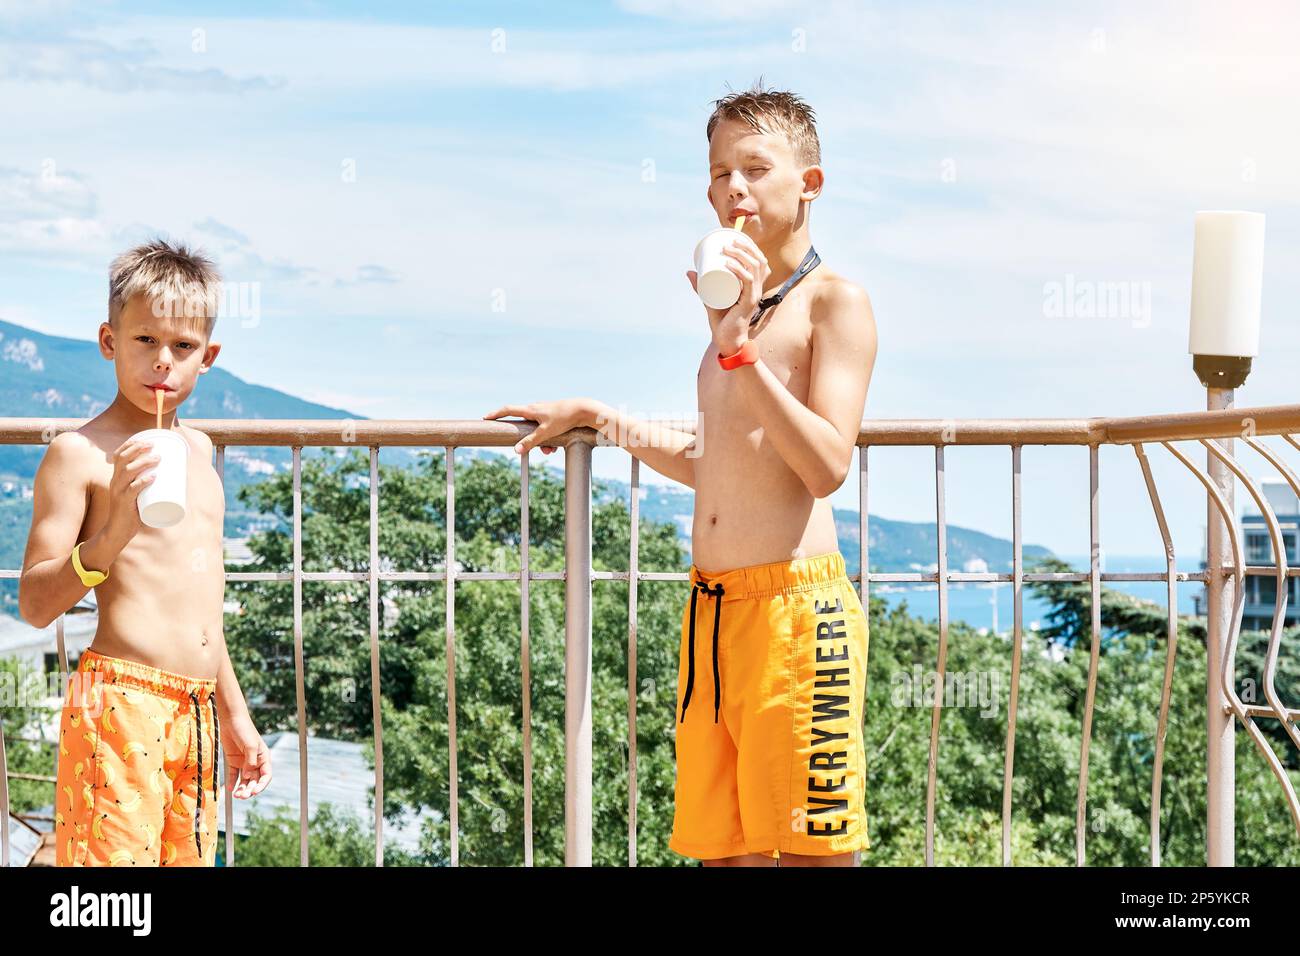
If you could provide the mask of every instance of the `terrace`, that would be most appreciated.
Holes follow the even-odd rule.
[[[1098,687],[1102,583],[1116,581],[1161,581],[1167,588],[1168,628],[1163,673],[1150,792],[1149,862],[1160,865],[1161,784],[1171,684],[1178,650],[1177,588],[1184,583],[1207,588],[1208,700],[1202,732],[1208,760],[1206,863],[1232,866],[1234,849],[1234,729],[1246,731],[1284,795],[1299,834],[1300,808],[1290,775],[1261,730],[1261,722],[1279,720],[1293,746],[1300,747],[1296,710],[1282,701],[1275,683],[1291,569],[1278,517],[1233,450],[1238,441],[1258,453],[1300,495],[1300,483],[1266,436],[1300,450],[1300,405],[1233,409],[1229,390],[1210,389],[1211,411],[1125,418],[865,421],[858,437],[859,546],[857,583],[865,606],[872,584],[930,584],[938,589],[938,642],[930,651],[941,684],[948,656],[948,589],[959,583],[1005,583],[1011,586],[1014,616],[1002,782],[1001,862],[1012,862],[1012,824],[1025,584],[1034,581],[1087,582],[1092,595],[1088,677],[1079,740],[1074,860],[1087,864],[1089,756]],[[456,589],[484,580],[515,581],[519,592],[518,662],[523,687],[523,862],[533,864],[533,755],[530,714],[530,585],[538,580],[564,581],[564,848],[568,866],[592,863],[593,788],[592,591],[607,581],[627,581],[628,865],[637,865],[637,589],[642,582],[687,580],[685,573],[643,570],[638,557],[640,463],[630,460],[630,543],[626,570],[596,571],[592,561],[592,459],[597,433],[580,429],[564,436],[564,570],[540,571],[529,569],[529,470],[520,470],[519,572],[465,571],[457,567],[454,532],[448,534],[441,568],[384,570],[379,545],[379,451],[391,447],[442,448],[446,453],[446,523],[455,529],[455,462],[458,449],[507,449],[532,427],[488,421],[364,421],[189,420],[214,440],[217,472],[224,476],[226,451],[241,446],[291,447],[293,480],[292,567],[286,571],[227,573],[227,581],[276,581],[292,583],[301,865],[308,865],[308,722],[304,676],[303,585],[310,582],[368,582],[375,804],[383,805],[384,727],[380,715],[381,582],[444,582],[446,655],[455,658]],[[1022,565],[1022,450],[1034,446],[1071,446],[1087,452],[1091,568],[1085,572],[1029,574]],[[301,469],[303,448],[345,446],[369,449],[369,570],[310,572],[303,567]],[[932,450],[936,572],[870,573],[867,507],[874,448]],[[945,453],[960,445],[1004,449],[1013,552],[1011,573],[951,571],[948,564]],[[1161,573],[1104,572],[1099,514],[1100,452],[1103,447],[1130,448],[1140,468],[1167,568]],[[1200,572],[1177,571],[1172,538],[1149,457],[1167,456],[1204,492],[1207,509],[1207,568]],[[1233,681],[1247,576],[1272,576],[1276,601],[1263,680],[1264,704],[1242,701]],[[1234,494],[1238,482],[1259,508],[1278,559],[1275,565],[1248,565],[1237,527]],[[934,865],[943,700],[939,696],[931,709],[924,808],[926,864]],[[455,669],[448,666],[449,802],[451,864],[459,863]],[[0,419],[0,443],[40,445],[56,432],[80,426],[75,419]],[[4,866],[9,864],[9,780],[20,778],[53,784],[55,776],[9,773],[0,732],[0,824]],[[225,795],[225,863],[236,866],[230,795]],[[374,815],[375,864],[383,864],[384,818]],[[63,617],[56,623],[60,668],[67,675]],[[0,569],[0,577],[17,578],[21,569]],[[883,718],[867,709],[866,722]]]

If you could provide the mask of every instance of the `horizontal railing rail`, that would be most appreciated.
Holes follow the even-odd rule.
[[[1082,729],[1076,812],[1076,863],[1084,865],[1089,752],[1100,648],[1100,589],[1103,582],[1164,581],[1168,590],[1168,634],[1152,782],[1150,854],[1153,866],[1160,863],[1159,816],[1164,743],[1177,641],[1177,583],[1224,584],[1234,603],[1220,683],[1225,690],[1220,706],[1244,727],[1283,787],[1295,824],[1300,831],[1300,808],[1288,776],[1255,722],[1278,718],[1297,747],[1296,709],[1284,706],[1274,686],[1287,589],[1279,586],[1266,663],[1264,705],[1243,703],[1233,690],[1232,669],[1240,627],[1244,576],[1275,575],[1280,582],[1300,571],[1286,566],[1277,517],[1254,481],[1231,455],[1232,442],[1239,438],[1265,457],[1300,495],[1294,473],[1258,438],[1274,434],[1299,449],[1300,404],[1122,418],[866,421],[858,434],[859,572],[852,576],[866,607],[871,583],[925,583],[938,585],[937,681],[943,683],[948,649],[948,587],[954,583],[1011,583],[1014,612],[1010,694],[1003,776],[1002,861],[1011,864],[1011,798],[1023,631],[1023,585],[1027,582],[1088,582],[1091,586],[1090,656]],[[529,469],[521,467],[519,572],[465,572],[455,564],[455,453],[458,448],[508,448],[533,430],[531,424],[476,420],[186,420],[211,438],[216,450],[216,467],[223,480],[226,448],[280,446],[292,448],[292,565],[288,571],[226,572],[226,581],[292,581],[295,694],[299,751],[300,864],[308,864],[308,751],[303,649],[302,583],[368,581],[370,588],[370,654],[375,762],[375,808],[383,806],[383,730],[380,718],[379,583],[445,581],[448,719],[450,859],[459,863],[454,590],[457,582],[516,580],[520,585],[520,665],[522,678],[524,865],[533,863],[529,584],[540,579],[565,581],[565,852],[568,865],[591,864],[592,792],[592,584],[597,581],[628,581],[628,862],[637,861],[637,598],[639,581],[688,581],[686,572],[642,571],[639,566],[639,460],[630,460],[630,545],[628,570],[593,571],[591,555],[591,457],[593,447],[607,443],[593,428],[574,429],[553,441],[565,451],[565,570],[543,573],[529,568]],[[1021,507],[1021,451],[1025,445],[1075,445],[1089,448],[1091,568],[1086,572],[1025,572],[1023,566]],[[352,446],[369,450],[369,569],[364,572],[310,572],[303,570],[301,448]],[[935,572],[871,573],[867,506],[870,449],[890,446],[931,446],[934,452],[936,568]],[[968,445],[1009,447],[1013,559],[1011,573],[948,570],[944,448]],[[446,453],[446,549],[441,570],[379,570],[379,449],[398,447],[442,447]],[[1142,470],[1167,561],[1165,572],[1103,572],[1099,560],[1099,449],[1101,445],[1130,445]],[[1178,571],[1165,515],[1143,444],[1161,445],[1205,487],[1208,502],[1228,524],[1234,561],[1198,572]],[[1245,486],[1265,517],[1280,562],[1274,566],[1246,565],[1227,496],[1172,443],[1196,440],[1207,449],[1207,465],[1219,460]],[[82,419],[0,419],[0,444],[40,445],[85,423]],[[926,790],[926,864],[934,864],[936,787],[942,695],[932,707]],[[0,816],[3,862],[8,862],[9,780],[22,778],[5,767],[3,721],[0,714]],[[231,795],[225,792],[226,863],[235,864]],[[60,670],[65,681],[68,669],[62,614],[55,630]],[[375,813],[375,864],[383,864],[383,815]],[[22,569],[2,569],[0,578],[18,578]]]

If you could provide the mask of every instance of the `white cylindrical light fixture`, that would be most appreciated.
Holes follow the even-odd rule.
[[[1258,354],[1263,265],[1265,216],[1261,213],[1241,211],[1197,211],[1195,219],[1195,237],[1188,351],[1194,356],[1193,367],[1204,387],[1235,388],[1243,384],[1250,370],[1252,358]]]

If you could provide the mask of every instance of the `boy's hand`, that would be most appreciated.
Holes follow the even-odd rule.
[[[721,356],[734,355],[749,338],[749,322],[758,308],[770,271],[766,257],[748,235],[740,233],[737,241],[724,248],[723,253],[729,257],[728,267],[741,281],[742,287],[740,297],[735,305],[725,311],[705,307],[713,334],[713,341]],[[697,273],[692,269],[686,273],[693,290],[697,291]]]
[[[514,446],[516,453],[525,454],[534,447],[540,446],[545,454],[551,454],[557,446],[543,443],[576,427],[593,426],[598,414],[596,403],[589,399],[577,398],[556,401],[504,406],[483,417],[488,420],[515,417],[536,422],[538,427]]]
[[[128,438],[113,454],[114,469],[109,488],[109,507],[106,528],[109,535],[123,542],[128,541],[143,527],[137,504],[138,496],[143,489],[154,481],[156,474],[141,475],[141,472],[158,463],[160,458],[147,443]]]
[[[249,718],[238,720],[229,720],[221,726],[221,743],[224,753],[227,770],[226,786],[233,796],[244,800],[262,792],[271,781],[272,773],[270,756],[264,742]]]

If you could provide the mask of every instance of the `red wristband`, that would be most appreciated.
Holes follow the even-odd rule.
[[[719,365],[725,370],[732,370],[741,366],[754,364],[760,359],[757,347],[753,340],[746,340],[739,351],[730,356],[724,357],[720,352],[717,357]]]

